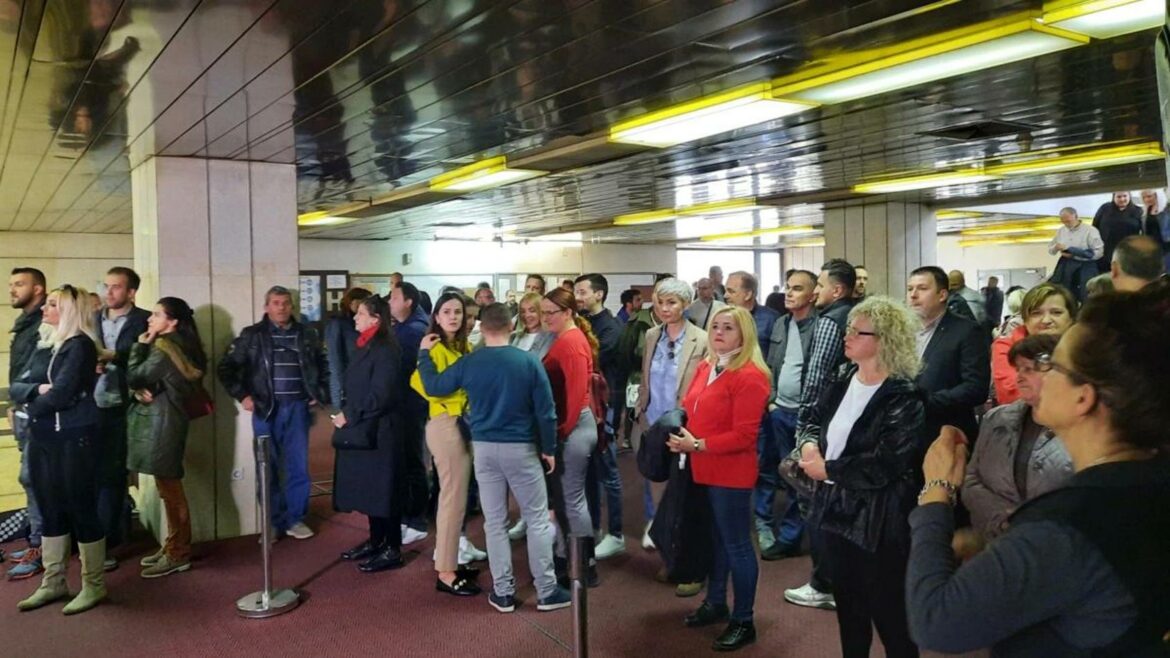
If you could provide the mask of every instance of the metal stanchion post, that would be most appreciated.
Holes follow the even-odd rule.
[[[270,515],[270,495],[268,477],[269,448],[270,436],[260,435],[254,438],[254,447],[258,480],[259,499],[261,511],[261,536],[263,575],[263,589],[244,596],[237,601],[237,611],[240,616],[247,618],[266,618],[276,616],[292,610],[299,604],[300,598],[297,592],[291,589],[272,591],[271,539],[272,533]]]
[[[574,615],[573,624],[574,658],[587,658],[589,653],[588,628],[588,557],[592,552],[593,537],[574,537],[570,545],[570,577],[572,604]]]

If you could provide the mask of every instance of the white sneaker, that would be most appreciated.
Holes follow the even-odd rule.
[[[507,533],[510,541],[517,541],[526,538],[527,525],[522,517],[517,523],[507,530]]]
[[[641,544],[643,549],[648,551],[652,551],[656,550],[656,546],[653,541],[649,533],[653,522],[647,523],[643,536]]]
[[[402,537],[402,546],[406,546],[423,540],[428,537],[428,532],[417,530],[403,523],[400,528]]]
[[[595,556],[597,560],[602,560],[624,553],[626,549],[624,538],[610,534],[606,536],[597,546],[595,550]]]
[[[834,596],[815,589],[809,583],[801,587],[793,589],[786,589],[784,593],[785,600],[793,604],[806,607],[828,610],[835,610],[836,606]]]
[[[459,548],[459,564],[467,564],[471,562],[482,561],[487,560],[488,556],[486,552],[480,550],[469,540],[465,536],[461,536]]]
[[[315,532],[303,522],[297,522],[289,528],[286,532],[287,535],[296,539],[301,540],[307,539],[314,536]]]

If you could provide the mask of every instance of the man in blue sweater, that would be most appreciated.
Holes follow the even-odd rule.
[[[467,393],[469,402],[468,421],[474,446],[474,469],[479,488],[493,588],[488,602],[501,613],[515,610],[515,580],[512,573],[511,550],[506,528],[508,489],[512,491],[527,527],[529,564],[538,596],[538,611],[549,611],[570,606],[570,593],[557,585],[553,564],[553,534],[550,524],[547,492],[542,467],[550,474],[555,466],[556,440],[556,417],[551,387],[543,367],[535,356],[509,345],[511,317],[506,305],[493,302],[479,313],[483,345],[438,374],[428,351],[440,340],[436,334],[425,335],[420,344],[418,370],[426,390],[437,396],[449,395],[462,387]]]

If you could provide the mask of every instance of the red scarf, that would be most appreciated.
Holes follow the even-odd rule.
[[[375,324],[364,331],[360,333],[356,343],[358,348],[364,348],[369,342],[377,331],[378,325]]]

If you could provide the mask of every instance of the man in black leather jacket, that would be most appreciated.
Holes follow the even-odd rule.
[[[218,376],[228,393],[241,402],[244,409],[252,413],[253,429],[256,435],[266,434],[271,437],[271,467],[272,525],[277,535],[285,533],[297,539],[308,539],[314,532],[302,521],[308,510],[310,483],[308,471],[308,432],[311,419],[310,406],[328,404],[328,368],[321,342],[315,330],[296,321],[292,316],[292,298],[290,290],[275,285],[265,295],[265,319],[241,331],[218,366]]]

